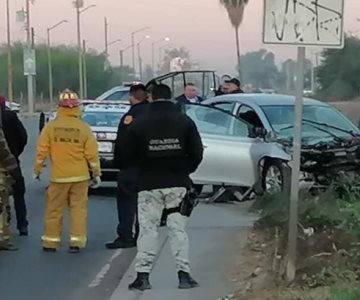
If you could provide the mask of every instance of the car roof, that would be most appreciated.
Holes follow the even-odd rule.
[[[93,112],[91,113],[100,112],[106,112],[125,113],[129,111],[130,107],[129,105],[119,104],[89,104],[91,105],[87,105],[83,108],[83,112]]]
[[[265,106],[288,105],[295,105],[295,97],[290,95],[270,94],[231,94],[229,95],[225,95],[212,98],[204,101],[204,104],[209,104],[220,101],[220,99],[225,101],[234,102],[240,102],[246,104],[256,104],[259,106]],[[306,106],[316,105],[317,106],[331,106],[326,103],[313,99],[307,98],[303,98],[303,104]]]

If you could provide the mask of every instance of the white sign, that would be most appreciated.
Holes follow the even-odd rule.
[[[35,51],[36,50],[32,49],[25,48],[24,51],[23,59],[24,65],[24,75],[26,76],[31,75],[35,76],[36,74],[36,58]]]
[[[342,48],[344,44],[344,32],[343,28],[344,22],[344,0],[264,0],[263,42],[266,44],[290,44],[300,46],[320,46],[328,48]]]

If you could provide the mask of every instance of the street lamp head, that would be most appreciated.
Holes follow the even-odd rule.
[[[170,39],[169,37],[165,37],[164,39],[167,43],[168,41],[169,43]]]
[[[152,37],[150,35],[146,35],[145,38],[146,39],[150,39]]]
[[[80,14],[92,8],[97,7],[95,6],[97,5],[93,4],[91,5],[90,5],[83,9],[79,12]]]

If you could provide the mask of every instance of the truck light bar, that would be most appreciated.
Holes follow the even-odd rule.
[[[118,101],[114,100],[81,100],[81,104],[84,105],[94,104],[105,105],[130,105],[129,101],[127,100]]]

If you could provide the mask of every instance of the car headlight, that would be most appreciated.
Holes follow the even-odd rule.
[[[106,139],[114,141],[114,139],[115,141],[117,137],[117,133],[107,133],[106,135]]]
[[[97,132],[96,137],[97,135],[97,139],[100,139],[105,140],[106,138],[106,133],[102,132]]]
[[[112,152],[113,144],[110,142],[98,142],[98,148],[99,152],[107,153],[111,153]]]

